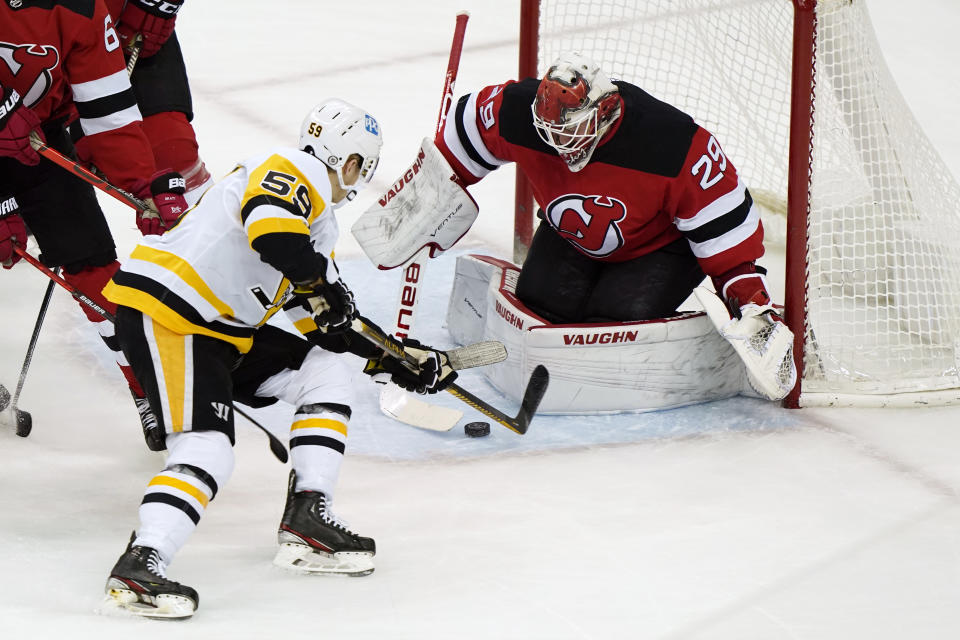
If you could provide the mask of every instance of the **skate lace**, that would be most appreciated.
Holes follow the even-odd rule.
[[[157,426],[157,419],[153,413],[147,398],[136,398],[135,396],[134,401],[140,416],[141,422],[145,429],[151,429]]]
[[[153,549],[148,549],[149,552],[145,560],[147,570],[160,578],[166,579],[164,564],[157,551]]]
[[[318,509],[318,514],[325,523],[330,525],[352,535],[357,535],[350,530],[348,522],[336,516],[331,510],[331,501],[324,496],[319,502]]]

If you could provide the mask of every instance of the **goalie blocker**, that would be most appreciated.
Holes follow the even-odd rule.
[[[551,371],[551,384],[539,407],[540,413],[569,414],[661,410],[742,395],[762,397],[750,383],[744,361],[703,312],[689,312],[666,318],[647,321],[605,324],[551,325],[528,309],[514,295],[519,268],[509,262],[479,255],[459,256],[446,321],[452,337],[462,345],[483,340],[500,340],[509,354],[504,362],[484,368],[483,373],[498,390],[516,401],[533,368],[542,364]]]
[[[478,208],[474,200],[458,181],[452,168],[431,139],[425,137],[416,159],[403,175],[360,216],[351,228],[351,232],[370,260],[382,270],[395,268],[407,262],[422,248],[431,247],[430,256],[434,257],[452,246],[470,229],[478,214]]]

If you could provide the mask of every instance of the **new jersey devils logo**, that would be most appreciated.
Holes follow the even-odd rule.
[[[618,199],[599,195],[587,196],[576,194],[568,194],[555,199],[545,210],[547,222],[563,237],[587,254],[596,257],[603,257],[609,255],[624,245],[623,235],[617,223],[625,219],[627,211],[624,203]]]
[[[0,85],[15,87],[23,97],[24,104],[29,107],[36,105],[45,96],[52,86],[52,72],[59,64],[59,53],[55,47],[47,45],[15,45],[0,41]]]

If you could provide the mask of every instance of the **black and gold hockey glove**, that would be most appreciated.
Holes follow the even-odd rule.
[[[424,394],[433,394],[443,390],[456,380],[458,374],[450,367],[448,359],[444,352],[422,344],[415,340],[407,338],[402,341],[403,350],[417,360],[414,371],[390,353],[383,352],[377,357],[369,358],[363,372],[372,376],[385,373],[390,374],[392,381],[406,391]]]
[[[321,331],[327,334],[341,333],[350,329],[351,323],[358,315],[353,292],[340,280],[328,283],[321,278],[311,283],[301,283],[295,285],[294,294],[304,301],[310,308],[314,320]]]

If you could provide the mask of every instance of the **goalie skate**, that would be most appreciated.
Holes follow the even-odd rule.
[[[292,472],[286,508],[278,533],[279,548],[273,562],[276,566],[301,573],[355,576],[369,575],[374,569],[375,541],[371,538],[357,535],[331,513],[328,499],[323,493],[310,491],[293,492],[295,478]]]
[[[197,592],[192,588],[170,580],[165,577],[163,563],[155,549],[131,544],[115,565],[106,584],[107,605],[142,617],[153,618],[180,619],[191,617],[197,608],[199,600]]]

